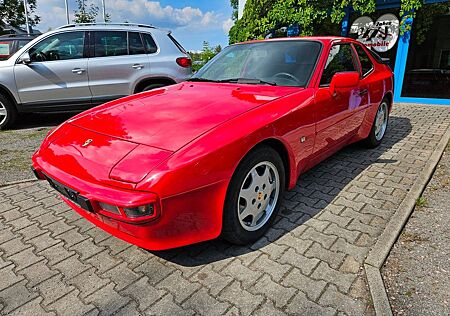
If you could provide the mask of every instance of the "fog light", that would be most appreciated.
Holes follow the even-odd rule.
[[[121,215],[119,210],[117,206],[116,206],[101,202],[98,202],[99,207],[103,210],[107,212],[109,212],[117,215]]]
[[[131,208],[123,208],[124,211],[127,217],[131,218],[135,218],[151,216],[155,214],[155,211],[154,204],[147,204],[149,205],[145,205]]]

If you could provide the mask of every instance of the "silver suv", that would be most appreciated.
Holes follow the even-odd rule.
[[[12,125],[20,112],[30,112],[79,111],[124,96],[183,81],[191,76],[191,59],[184,49],[173,37],[170,32],[146,25],[124,24],[78,24],[67,25],[38,37],[19,50],[8,59],[0,62],[0,129],[5,129]]]

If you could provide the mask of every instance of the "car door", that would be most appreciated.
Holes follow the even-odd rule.
[[[352,120],[352,116],[357,96],[359,92],[359,87],[353,88],[341,89],[333,94],[330,90],[330,84],[334,75],[341,72],[354,72],[358,71],[356,56],[350,43],[340,43],[332,45],[329,51],[328,57],[321,76],[320,85],[315,95],[316,117],[316,140],[314,148],[314,153],[320,160],[329,155],[341,147],[343,143],[356,133],[356,126]]]
[[[88,103],[89,105],[91,101],[91,94],[88,82],[87,61],[84,50],[85,32],[81,31],[74,31],[55,34],[45,38],[31,47],[28,51],[30,58],[30,64],[19,63],[14,66],[14,71],[16,84],[19,97],[23,105],[31,105],[44,104],[45,106]]]
[[[361,44],[357,44],[353,44],[353,45],[357,54],[359,65],[360,74],[361,74],[359,85],[359,90],[357,95],[359,98],[359,102],[355,102],[354,112],[352,120],[352,124],[356,125],[358,128],[362,123],[366,113],[366,111],[370,104],[371,100],[371,91],[377,88],[379,89],[381,85],[376,85],[374,84],[376,80],[373,75],[374,71],[374,66],[370,58],[365,50]]]
[[[89,75],[89,83],[93,98],[93,102],[99,103],[132,94],[136,82],[145,76],[149,70],[148,58],[145,52],[140,34],[135,32],[117,31],[97,31],[91,33],[91,44],[90,57],[88,63]]]

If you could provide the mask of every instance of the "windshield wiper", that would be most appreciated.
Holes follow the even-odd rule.
[[[203,78],[193,77],[191,78],[186,80],[186,81],[195,82],[218,82],[220,81],[209,79]]]
[[[219,80],[216,82],[225,83],[231,83],[250,84],[263,84],[275,86],[278,85],[274,82],[265,81],[260,79],[254,78],[231,78],[229,79]]]

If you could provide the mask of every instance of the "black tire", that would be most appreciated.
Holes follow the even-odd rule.
[[[7,98],[0,94],[0,130],[5,130],[9,128],[14,124],[16,120],[18,115],[17,110],[14,104]],[[4,113],[7,115],[2,115],[2,113]]]
[[[144,92],[152,90],[158,88],[162,87],[167,86],[167,84],[161,83],[151,83],[153,84],[149,84],[143,87],[140,92]]]
[[[376,114],[369,135],[363,142],[364,145],[369,148],[374,148],[379,146],[382,142],[386,132],[387,126],[388,128],[389,118],[389,110],[390,106],[389,102],[385,97],[381,102],[377,110],[377,114],[383,106],[387,112],[386,113],[386,126],[383,133],[380,138],[377,135],[377,131],[376,133],[377,128],[376,123],[377,119],[377,115]]]
[[[278,153],[272,148],[268,146],[262,145],[252,150],[241,162],[235,171],[228,188],[223,213],[223,217],[222,238],[234,244],[243,245],[252,243],[262,237],[267,230],[272,224],[278,213],[285,186],[285,171],[282,159]],[[271,165],[269,172],[274,167],[278,173],[279,185],[277,198],[272,200],[275,206],[271,213],[264,213],[260,225],[263,224],[261,227],[253,231],[244,228],[239,219],[239,209],[238,205],[240,192],[250,171],[260,164],[266,164],[268,161]],[[258,198],[263,204],[266,198],[266,194],[257,193]],[[255,204],[262,205],[257,200]],[[266,168],[264,165],[261,167]]]

